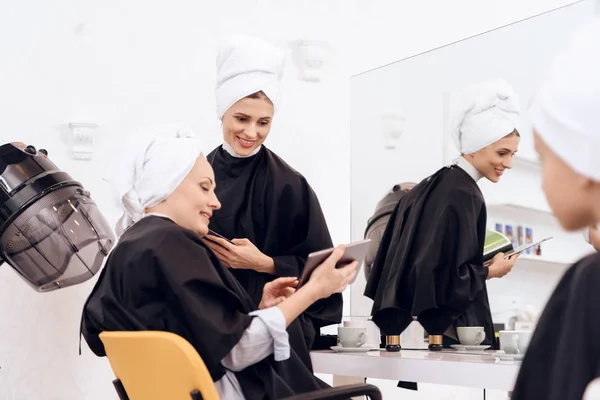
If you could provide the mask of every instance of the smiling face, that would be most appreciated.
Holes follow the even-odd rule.
[[[267,137],[270,131],[274,110],[274,106],[264,93],[259,92],[242,99],[238,101],[226,111],[222,118],[222,127],[224,140],[233,148],[236,153],[242,156],[248,156],[263,143]]]
[[[214,173],[211,166],[204,156],[200,156],[197,160],[191,171],[175,190],[162,202],[155,206],[148,209],[147,212],[156,212],[166,215],[182,227],[195,232],[200,236],[205,236],[208,232],[208,228],[213,211],[220,209],[221,205],[219,202],[215,193]]]
[[[514,132],[484,148],[474,153],[470,154],[464,156],[483,176],[492,182],[497,183],[506,170],[512,168],[512,159],[518,148],[520,137],[517,131],[512,131]]]

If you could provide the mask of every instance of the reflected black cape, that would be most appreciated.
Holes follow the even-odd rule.
[[[234,158],[220,146],[209,154],[207,158],[214,170],[217,187],[216,194],[223,207],[214,213],[209,228],[228,238],[247,238],[262,252],[274,259],[277,276],[301,276],[308,253],[332,247],[332,240],[320,205],[316,195],[304,177],[263,145],[256,155],[245,158]],[[321,327],[341,322],[343,302],[341,294],[335,294],[314,304],[299,318],[303,323],[306,346],[312,347],[315,335]],[[260,302],[264,285],[277,277],[252,270],[232,270],[233,274],[247,291],[256,304]],[[291,337],[292,345],[296,346],[295,340]]]
[[[373,320],[380,328],[383,334],[398,335],[412,322],[412,316],[416,316],[427,332],[433,335],[442,335],[449,327],[470,326],[483,326],[486,333],[484,344],[496,345],[486,286],[487,268],[482,266],[487,214],[483,196],[476,182],[457,165],[443,168],[422,182],[410,191],[400,200],[391,216],[382,239],[364,294],[374,300],[372,312]]]
[[[82,318],[82,334],[94,353],[99,356],[105,356],[104,348],[98,334],[105,330],[110,331],[158,330],[176,333],[189,341],[198,352],[206,365],[214,381],[218,380],[226,373],[221,361],[240,339],[252,320],[248,313],[257,309],[245,291],[196,234],[180,227],[170,220],[161,217],[149,216],[138,222],[126,231],[113,251],[84,307]],[[247,399],[273,399],[318,389],[326,385],[313,376],[301,359],[309,354],[299,355],[295,349],[291,349],[290,359],[275,363],[273,355],[235,374]]]
[[[551,400],[581,399],[589,382],[600,376],[600,254],[594,254],[583,259],[569,269],[562,278],[550,298],[539,320],[523,361],[511,399],[516,400],[545,399]]]

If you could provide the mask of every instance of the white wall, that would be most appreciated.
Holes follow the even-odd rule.
[[[270,0],[202,2],[175,0],[170,2],[65,0],[49,2],[26,0],[19,2],[3,2],[0,17],[0,47],[3,55],[0,65],[0,142],[18,140],[47,148],[56,164],[84,183],[111,222],[118,216],[101,176],[114,159],[115,148],[136,126],[173,121],[188,122],[205,136],[208,148],[220,143],[219,125],[214,116],[213,84],[216,43],[225,33],[239,31],[257,35],[278,44],[303,36],[329,41],[334,51],[325,81],[319,85],[297,81],[294,66],[289,66],[285,80],[285,107],[277,118],[268,144],[308,178],[320,199],[336,243],[350,240],[349,75],[380,65],[568,3],[548,0],[504,1],[500,0],[448,2],[442,0],[417,2],[342,0],[302,0],[285,2]],[[42,296],[30,291],[8,267],[0,268],[0,313],[3,317],[0,332],[0,398],[9,400],[34,399],[116,399],[110,382],[113,376],[105,360],[94,357],[84,345],[83,357],[77,355],[77,337],[81,307],[94,282]],[[77,162],[68,157],[68,122],[93,122],[99,125],[93,162]],[[386,398],[396,398],[396,391]]]

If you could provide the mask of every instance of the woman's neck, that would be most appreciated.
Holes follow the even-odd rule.
[[[479,181],[483,176],[467,158],[463,155],[457,159],[455,163],[458,166],[462,169],[470,176],[471,176],[474,181]]]

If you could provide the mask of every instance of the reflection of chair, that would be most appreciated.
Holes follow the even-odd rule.
[[[132,331],[130,332],[102,332],[99,337],[103,342],[108,360],[117,378],[113,383],[121,400],[220,400],[212,379],[204,363],[192,345],[181,337],[173,333],[156,331]],[[285,400],[340,400],[355,396],[367,395],[373,400],[382,400],[380,392],[374,385],[358,384],[325,389],[291,397]]]
[[[365,276],[368,281],[372,267],[376,257],[381,240],[389,220],[397,204],[403,196],[416,186],[416,183],[409,182],[405,182],[394,185],[377,204],[374,213],[368,220],[364,236],[365,239],[372,239],[364,261],[364,270]]]

